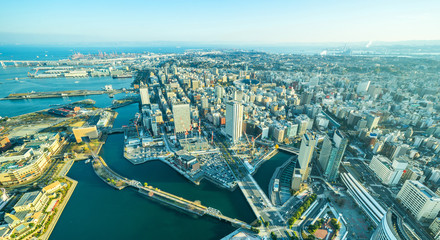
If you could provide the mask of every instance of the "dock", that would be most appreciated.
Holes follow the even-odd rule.
[[[64,91],[42,92],[20,93],[15,93],[11,94],[4,98],[1,98],[0,100],[15,100],[32,99],[53,98],[71,97],[80,96],[96,95],[109,94],[117,94],[122,92],[122,90],[114,90],[110,91],[100,90],[72,90],[68,91]]]

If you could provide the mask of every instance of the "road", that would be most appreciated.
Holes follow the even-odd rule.
[[[401,216],[405,223],[409,225],[415,232],[418,235],[423,239],[433,239],[432,237],[418,221],[414,219],[414,217],[404,209],[401,205],[397,203],[392,193],[389,188],[378,184],[379,180],[376,179],[372,170],[368,167],[366,162],[360,159],[355,158],[351,158],[350,162],[358,172],[365,182],[364,184],[370,187],[374,192],[375,198],[381,199],[377,202],[380,202],[384,205],[386,205],[385,209],[391,208]]]

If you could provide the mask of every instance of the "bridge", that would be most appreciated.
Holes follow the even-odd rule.
[[[287,152],[298,155],[299,154],[299,150],[296,148],[284,146],[279,146],[278,149],[279,150]]]
[[[124,133],[124,129],[122,128],[112,128],[110,129],[105,130],[103,131],[107,134],[109,134]]]
[[[139,181],[133,180],[128,179],[118,174],[111,169],[100,156],[93,159],[95,165],[97,162],[107,175],[105,176],[100,176],[101,171],[99,171],[94,167],[95,172],[100,178],[106,182],[111,185],[112,183],[105,180],[109,177],[114,181],[119,183],[120,186],[112,186],[120,190],[128,186],[138,189],[138,192],[149,197],[150,198],[182,210],[195,214],[199,216],[207,215],[215,218],[229,222],[234,226],[249,229],[252,227],[250,225],[240,220],[228,217],[224,215],[218,210],[214,208],[204,206],[200,203],[196,201],[191,201],[183,198],[150,186],[143,186]]]

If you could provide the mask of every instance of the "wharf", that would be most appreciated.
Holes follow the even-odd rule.
[[[105,91],[103,90],[70,90],[68,91],[64,91],[42,92],[20,93],[15,93],[11,94],[4,98],[1,98],[0,100],[13,100],[32,99],[53,98],[71,97],[78,96],[98,95],[105,94],[117,94],[122,92],[122,90]]]

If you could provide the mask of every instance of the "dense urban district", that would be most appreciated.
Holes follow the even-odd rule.
[[[99,94],[107,94],[111,97],[124,92],[133,94],[117,101],[106,108],[97,108],[90,99],[14,117],[1,116],[0,123],[0,182],[2,189],[0,239],[47,239],[78,183],[66,175],[74,162],[84,160],[105,183],[117,190],[133,188],[145,197],[191,215],[206,216],[230,223],[238,229],[222,239],[440,239],[440,171],[438,167],[440,147],[440,63],[434,59],[418,57],[392,57],[384,55],[355,55],[345,52],[316,55],[274,54],[252,51],[220,51],[188,51],[182,54],[110,54],[88,55],[76,54],[69,59],[54,61],[1,61],[3,68],[29,66],[36,72],[29,74],[28,78],[91,77],[133,78],[133,82],[128,89],[114,89],[108,84],[100,91],[86,89],[78,91],[15,93],[3,98],[16,101],[32,98],[52,98]],[[160,160],[195,184],[205,180],[232,191],[238,187],[255,215],[255,222],[246,222],[225,215],[219,210],[192,199],[186,199],[120,174],[109,167],[99,153],[109,134],[124,134],[124,158],[135,165]],[[260,186],[253,177],[259,167],[280,151],[288,153],[288,158],[275,170],[268,186]],[[140,110],[121,128],[112,127],[117,114],[113,109],[129,104],[138,104]]]

